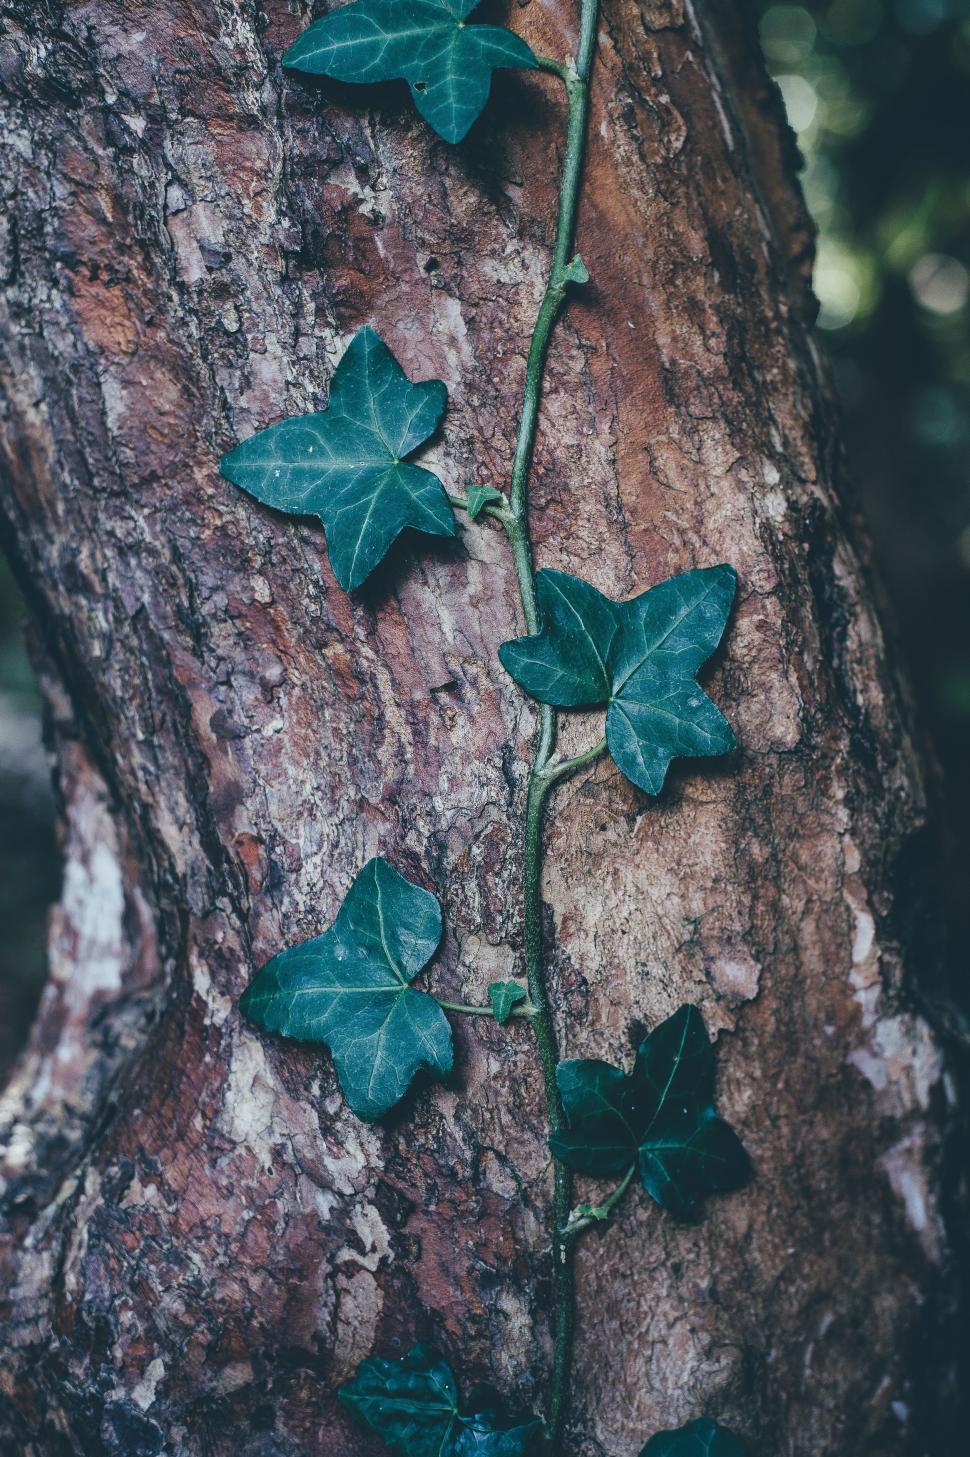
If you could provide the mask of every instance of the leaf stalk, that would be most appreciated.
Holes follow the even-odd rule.
[[[561,1232],[562,1237],[571,1241],[596,1224],[607,1222],[629,1187],[636,1170],[635,1164],[631,1164],[629,1169],[620,1183],[602,1204],[597,1206],[580,1205],[571,1212],[567,1221]]]
[[[607,741],[605,735],[589,749],[567,759],[552,759],[537,775],[551,786],[580,769],[598,760],[607,750]]]
[[[451,1002],[435,997],[439,1004],[444,1010],[463,1015],[482,1016],[494,1018],[495,1014],[492,1006],[476,1005]],[[529,1003],[524,1003],[512,1008],[509,1012],[509,1017],[524,1019],[533,1019],[536,1014],[536,1009]]]

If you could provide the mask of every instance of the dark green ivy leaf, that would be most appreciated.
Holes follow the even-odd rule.
[[[528,995],[526,988],[513,981],[502,981],[489,984],[488,989],[488,995],[495,1020],[502,1024],[508,1021],[515,1006],[525,1000]]]
[[[729,616],[737,583],[733,567],[721,565],[677,575],[627,602],[614,602],[584,580],[557,571],[543,570],[536,575],[537,601],[543,625],[540,633],[504,644],[498,652],[507,671],[533,698],[564,709],[607,707],[606,734],[611,755],[624,775],[650,794],[659,794],[671,759],[681,756],[707,756],[729,752],[737,743],[729,724],[695,681],[695,673],[718,646]]]
[[[400,1362],[374,1358],[363,1361],[355,1377],[338,1391],[341,1400],[379,1434],[389,1448],[408,1457],[524,1457],[541,1424],[535,1421],[512,1428],[503,1427],[497,1414],[489,1409],[462,1416],[459,1407],[457,1386],[449,1364],[431,1346],[421,1344],[414,1347]]]
[[[406,880],[385,859],[370,860],[355,879],[329,932],[278,954],[260,970],[239,1003],[245,1015],[268,1031],[301,1040],[321,1042],[330,1047],[341,1089],[351,1109],[364,1120],[377,1119],[399,1101],[422,1066],[442,1078],[451,1072],[453,1060],[451,1026],[436,999],[408,985],[436,952],[443,927],[437,898]]]
[[[491,1425],[494,1419],[492,1413],[483,1413],[469,1419],[467,1424],[460,1430],[454,1449],[454,1457],[523,1457],[531,1451],[536,1437],[541,1428],[541,1423],[537,1421],[504,1430]]]
[[[340,1400],[363,1419],[392,1449],[409,1457],[439,1457],[453,1450],[452,1438],[458,1421],[458,1394],[455,1379],[448,1364],[431,1346],[416,1345],[400,1362],[371,1357],[363,1362],[352,1380],[339,1388]]]
[[[506,498],[502,492],[494,487],[473,485],[468,488],[467,495],[467,510],[469,517],[473,520],[489,505],[500,505],[506,503]]]
[[[312,24],[284,55],[284,64],[305,73],[325,75],[344,82],[365,83],[402,79],[408,82],[417,109],[442,138],[451,143],[461,141],[484,108],[490,92],[492,72],[500,68],[535,68],[537,61],[528,44],[506,29],[489,25],[466,25],[466,19],[481,0],[355,0]]]
[[[745,1457],[744,1450],[738,1439],[726,1429],[708,1419],[700,1419],[680,1429],[656,1434],[642,1450],[641,1457]]]
[[[572,1168],[597,1177],[624,1173],[636,1162],[644,1189],[662,1206],[682,1218],[698,1217],[706,1196],[739,1187],[749,1175],[746,1152],[732,1129],[716,1116],[713,1105],[715,1055],[697,1007],[685,1005],[651,1032],[641,1043],[630,1075],[600,1060],[571,1060],[560,1063],[556,1072],[568,1128],[549,1139],[554,1155]]]
[[[448,393],[442,381],[411,383],[388,348],[371,328],[364,328],[356,335],[337,366],[326,411],[285,419],[247,439],[222,458],[219,468],[228,479],[266,505],[285,512],[319,516],[325,529],[331,564],[340,586],[349,591],[361,585],[406,527],[431,535],[455,536],[453,511],[439,479],[430,472],[404,460],[433,434],[444,411]]]

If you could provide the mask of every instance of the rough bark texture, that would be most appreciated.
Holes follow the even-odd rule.
[[[527,343],[547,262],[564,105],[551,78],[501,76],[487,118],[458,149],[437,141],[395,87],[353,92],[283,78],[278,59],[311,13],[299,0],[11,0],[2,8],[4,101],[3,531],[37,623],[65,828],[65,888],[51,926],[51,977],[31,1045],[3,1101],[0,1432],[5,1452],[369,1457],[381,1450],[339,1411],[333,1391],[364,1356],[436,1338],[469,1382],[488,1377],[522,1408],[543,1404],[550,1352],[546,1215],[550,1184],[540,1083],[526,1030],[460,1023],[455,1086],[421,1091],[387,1127],[364,1127],[341,1104],[327,1056],[258,1036],[234,1009],[255,964],[327,925],[362,860],[378,852],[443,896],[449,929],[434,984],[468,1000],[520,966],[519,822],[532,712],[497,665],[496,648],[518,625],[514,571],[498,530],[469,526],[456,549],[403,549],[359,597],[336,589],[320,531],[262,510],[217,475],[219,453],[280,415],[318,407],[346,337],[373,321],[415,378],[443,377],[452,395],[443,435],[426,456],[451,486],[507,479]],[[640,796],[605,762],[556,796],[545,880],[555,1005],[564,1053],[612,1056],[686,998],[699,1002],[719,1041],[722,1106],[750,1147],[758,1180],[685,1228],[639,1198],[581,1252],[574,1450],[583,1457],[632,1457],[653,1431],[710,1411],[744,1434],[753,1457],[896,1457],[933,1450],[914,1413],[915,1352],[949,1272],[939,1184],[946,1087],[938,1045],[912,1006],[906,969],[920,923],[900,937],[897,865],[926,818],[922,772],[861,568],[838,513],[833,419],[810,333],[810,238],[778,101],[733,3],[700,16],[688,0],[605,0],[579,244],[594,277],[556,336],[533,488],[538,558],[622,596],[686,567],[730,559],[741,572],[740,605],[712,682],[743,743],[732,762],[677,772],[659,803]],[[510,20],[538,48],[562,56],[577,26],[571,0],[531,0]],[[568,743],[589,743],[593,725],[573,720]]]

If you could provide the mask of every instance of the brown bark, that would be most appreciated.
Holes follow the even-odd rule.
[[[234,1005],[255,964],[327,925],[362,860],[378,852],[443,896],[449,930],[434,985],[467,999],[520,966],[519,819],[532,712],[499,668],[495,648],[518,627],[514,572],[497,530],[469,527],[456,550],[410,545],[356,598],[335,587],[320,530],[263,511],[217,475],[220,452],[281,415],[319,406],[341,345],[365,321],[376,324],[414,378],[443,377],[452,397],[443,435],[426,457],[450,485],[507,479],[527,343],[547,261],[564,107],[550,79],[502,76],[486,119],[458,149],[438,142],[395,87],[353,92],[283,78],[278,59],[310,13],[292,0],[9,0],[3,8],[4,117],[3,528],[37,624],[65,827],[66,882],[51,928],[51,977],[30,1048],[4,1098],[0,1433],[13,1453],[352,1455],[381,1451],[338,1410],[333,1391],[364,1356],[434,1337],[469,1382],[488,1377],[522,1408],[542,1407],[550,1354],[546,1217],[550,1187],[540,1083],[526,1032],[460,1024],[455,1086],[421,1091],[387,1127],[364,1127],[340,1102],[327,1056],[263,1038],[241,1023]],[[539,559],[625,596],[685,567],[730,559],[741,572],[741,603],[712,683],[743,744],[731,763],[676,772],[660,802],[646,800],[605,763],[557,795],[545,879],[555,1006],[564,1053],[611,1056],[687,998],[718,1032],[722,1106],[751,1149],[757,1182],[682,1228],[639,1197],[581,1251],[574,1451],[584,1457],[632,1457],[653,1431],[710,1411],[743,1433],[754,1457],[887,1457],[928,1451],[914,1408],[915,1349],[949,1275],[939,1179],[946,1101],[940,1048],[912,1005],[907,966],[922,933],[911,907],[901,936],[897,865],[926,818],[923,775],[866,582],[837,507],[835,427],[810,332],[810,236],[778,103],[734,4],[605,0],[580,240],[594,283],[569,309],[553,349],[537,459],[533,517]],[[511,21],[538,48],[559,56],[574,39],[577,8],[566,0],[532,0]]]

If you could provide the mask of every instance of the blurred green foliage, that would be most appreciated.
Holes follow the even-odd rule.
[[[807,0],[801,4],[763,4],[757,6],[762,44],[805,159],[803,186],[819,231],[815,286],[820,305],[819,325],[835,365],[843,402],[850,472],[904,647],[920,713],[942,763],[950,837],[952,957],[970,928],[970,900],[965,893],[970,854],[970,511],[970,0]]]
[[[59,865],[54,829],[53,800],[46,760],[40,744],[39,699],[23,636],[23,605],[4,560],[0,554],[0,922],[5,930],[0,945],[0,1081],[22,1044],[39,997],[44,975],[44,946],[47,909],[59,891]]]
[[[5,557],[0,552],[0,693],[13,709],[32,714],[38,712],[39,704],[36,681],[30,664],[23,632],[24,606]]]

